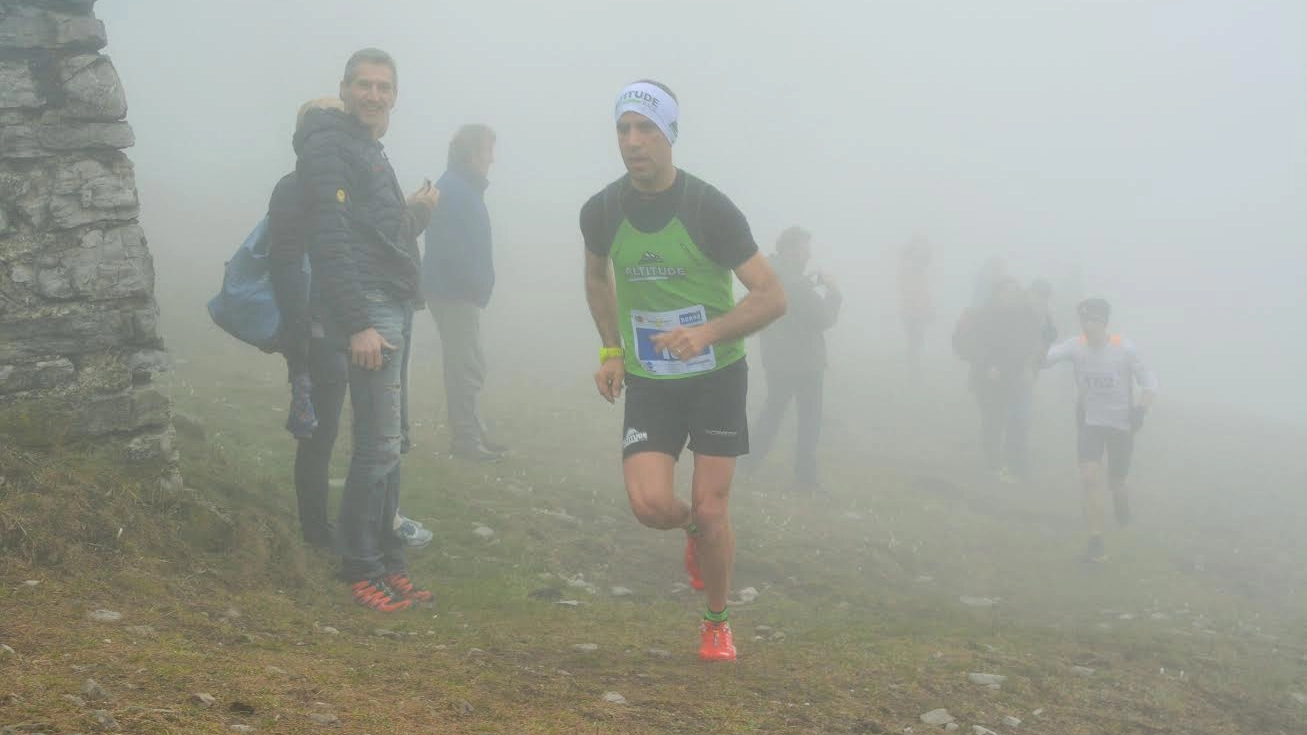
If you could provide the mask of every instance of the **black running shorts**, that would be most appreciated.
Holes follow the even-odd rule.
[[[670,379],[655,379],[628,375],[626,379],[625,416],[622,437],[624,458],[640,452],[661,452],[677,459],[687,444],[691,452],[710,456],[737,457],[748,453],[747,398],[747,364],[742,359],[724,368],[699,376]]]
[[[1118,483],[1123,482],[1128,474],[1133,458],[1134,436],[1132,431],[1109,427],[1088,425],[1081,413],[1077,418],[1077,433],[1078,455],[1080,462],[1102,462],[1106,453],[1110,480]]]

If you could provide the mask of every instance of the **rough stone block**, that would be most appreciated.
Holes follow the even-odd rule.
[[[128,356],[127,360],[133,382],[137,384],[142,384],[150,381],[155,374],[166,372],[171,369],[171,362],[169,356],[165,351],[156,349],[149,349],[136,352]]]
[[[87,3],[58,3],[69,10],[84,10],[80,13],[70,13],[46,7],[34,7],[29,5],[7,6],[4,13],[0,15],[0,48],[27,50],[74,48],[88,50],[98,50],[106,44],[106,37],[103,23],[87,13]]]
[[[0,174],[0,193],[12,192],[22,218],[35,230],[66,229],[104,221],[130,221],[136,219],[139,212],[134,183],[134,171],[131,164],[121,152],[111,151],[84,158],[65,156],[42,159],[41,164],[24,171],[11,171]]]
[[[38,140],[43,149],[58,153],[78,150],[121,149],[134,146],[134,134],[129,124],[123,121],[106,122],[68,121],[52,125],[43,125],[35,129]]]
[[[63,80],[64,103],[62,108],[65,115],[88,120],[115,121],[123,118],[127,111],[126,95],[118,75],[109,58],[98,55],[80,55],[63,60],[60,65],[59,78]]]
[[[126,308],[111,308],[101,305],[69,303],[6,313],[0,320],[0,364],[13,364],[40,359],[47,355],[76,356],[114,348],[131,341],[143,345],[149,342],[151,335],[144,333],[140,309]]]
[[[30,64],[26,61],[0,61],[0,107],[5,109],[16,108],[38,109],[46,105],[46,97],[37,83]]]
[[[175,463],[178,459],[178,452],[175,446],[175,431],[170,425],[163,428],[145,432],[130,439],[125,447],[124,458],[128,463],[138,465],[159,465]]]
[[[144,388],[113,395],[94,398],[79,402],[74,411],[68,430],[68,436],[73,439],[98,436],[116,432],[132,431],[149,427],[165,427],[170,423],[171,407],[167,396],[153,388]]]
[[[44,157],[81,150],[113,150],[131,147],[134,143],[134,135],[130,126],[125,122],[106,123],[56,119],[48,122],[27,121],[0,127],[0,156],[9,159],[24,159]]]
[[[143,230],[136,224],[109,230],[90,230],[84,234],[80,247],[69,249],[41,261],[35,274],[37,294],[49,299],[68,299],[77,298],[95,301],[150,296],[154,279],[152,259],[146,247]]]
[[[54,388],[71,383],[76,378],[76,371],[72,362],[64,357],[15,365],[0,365],[0,393],[10,393],[33,390]]]

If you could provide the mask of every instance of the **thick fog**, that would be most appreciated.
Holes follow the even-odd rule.
[[[936,253],[931,282],[939,315],[930,349],[944,358],[949,328],[970,293],[972,275],[989,255],[1003,255],[1017,276],[1048,278],[1064,304],[1072,273],[1082,273],[1082,293],[1112,300],[1115,327],[1135,339],[1160,372],[1164,401],[1213,404],[1303,422],[1307,409],[1307,28],[1307,4],[1294,0],[1232,3],[1220,0],[947,3],[555,0],[541,3],[320,0],[181,2],[177,0],[106,0],[97,6],[128,95],[144,221],[155,254],[164,309],[180,309],[175,293],[193,294],[196,314],[219,281],[221,264],[263,213],[274,182],[294,165],[290,139],[296,108],[306,99],[335,93],[347,56],[365,45],[389,50],[399,65],[399,99],[384,143],[406,189],[441,175],[449,136],[461,123],[486,122],[499,132],[490,196],[500,281],[491,312],[557,316],[578,345],[597,345],[582,296],[578,207],[622,171],[611,120],[613,96],[625,82],[648,76],[669,84],[680,97],[683,115],[675,162],[720,187],[741,207],[767,253],[780,229],[797,222],[815,232],[815,266],[842,274],[847,312],[831,341],[835,360],[891,351],[900,340],[894,293],[897,249],[914,235],[929,239]],[[1057,315],[1065,333],[1073,324],[1065,308]]]

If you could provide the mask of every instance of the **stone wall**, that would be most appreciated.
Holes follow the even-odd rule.
[[[122,151],[134,143],[123,87],[110,59],[100,53],[106,42],[104,26],[93,14],[93,0],[0,0],[0,442],[90,446],[108,451],[137,466],[176,481],[170,400],[152,381],[168,365],[159,333],[152,258],[138,218],[139,210],[132,163]]]

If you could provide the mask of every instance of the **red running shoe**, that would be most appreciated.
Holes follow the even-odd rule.
[[[403,599],[418,603],[428,603],[434,601],[434,595],[431,591],[419,587],[404,573],[391,573],[382,578],[386,585],[399,594]]]
[[[702,578],[697,557],[697,545],[695,536],[687,535],[687,538],[684,556],[685,569],[689,577],[689,583],[692,588],[700,591],[704,589],[705,584]]]
[[[704,619],[700,625],[701,643],[699,651],[699,656],[701,660],[709,662],[720,661],[735,661],[737,657],[736,649],[733,643],[733,634],[729,622],[715,623]]]
[[[385,613],[397,612],[411,607],[412,601],[404,598],[398,593],[393,590],[381,579],[359,581],[351,586],[354,602],[377,611]]]

